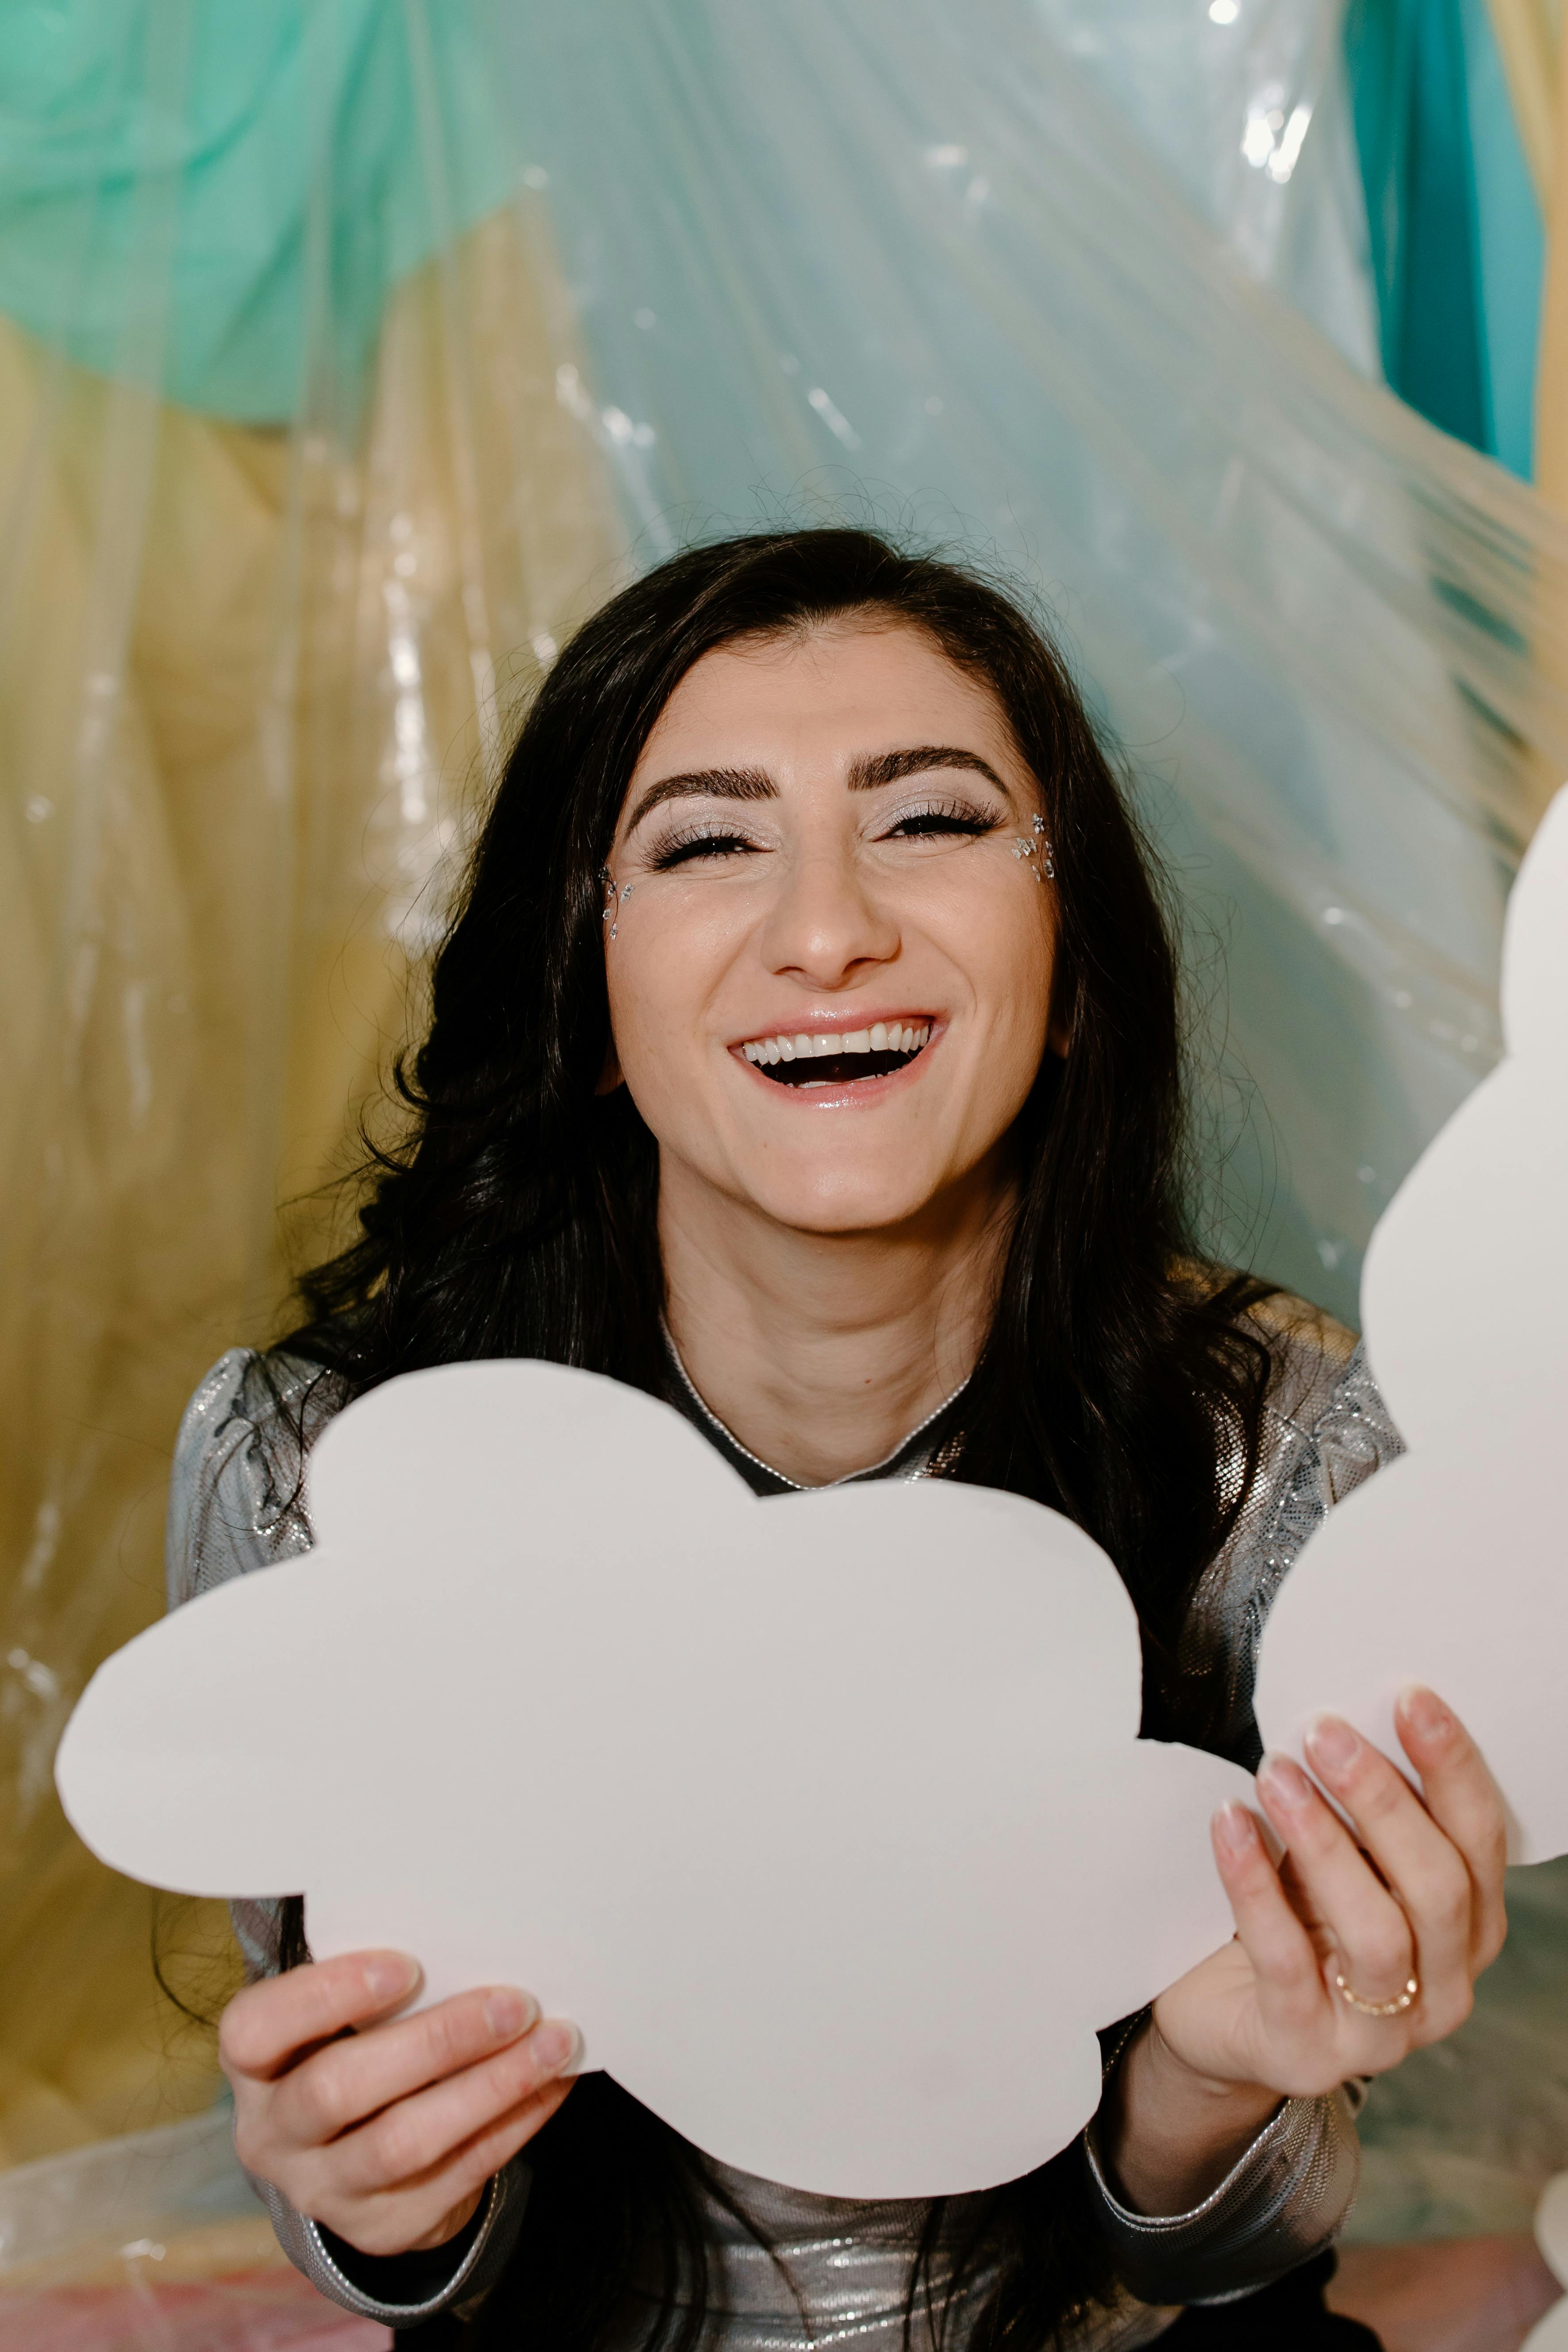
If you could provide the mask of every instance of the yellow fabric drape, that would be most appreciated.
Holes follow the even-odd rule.
[[[343,1164],[349,1125],[402,1034],[410,976],[440,914],[430,895],[437,860],[477,804],[513,707],[570,624],[615,583],[618,535],[595,447],[557,396],[562,305],[542,226],[526,209],[495,217],[400,289],[385,318],[372,399],[352,439],[307,419],[289,433],[220,424],[80,372],[0,321],[0,473],[9,521],[0,564],[0,752],[11,787],[13,852],[0,867],[0,1033],[5,1038],[0,1524],[16,1574],[0,1597],[0,1784],[18,1793],[0,1836],[0,2166],[142,2123],[212,2095],[211,2043],[167,2063],[173,2013],[156,1993],[149,1964],[149,1895],[98,1866],[66,1830],[49,1778],[54,1741],[88,1673],[162,1607],[162,1507],[170,1442],[184,1395],[223,1347],[276,1325],[287,1254],[320,1244],[329,1212],[308,1203],[282,1234],[274,1202],[308,1192]],[[222,1952],[213,1921],[175,1920],[175,1946]]]
[[[1539,342],[1535,430],[1535,478],[1542,496],[1561,511],[1568,512],[1568,41],[1556,41],[1554,60],[1543,55],[1551,128],[1546,173],[1542,183],[1547,227],[1547,246]]]
[[[1538,198],[1545,209],[1552,184],[1556,141],[1555,54],[1560,7],[1548,0],[1487,0],[1521,144]]]

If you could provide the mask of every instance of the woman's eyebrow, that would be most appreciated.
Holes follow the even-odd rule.
[[[758,769],[720,769],[679,773],[655,782],[640,796],[627,823],[628,834],[658,805],[673,799],[698,796],[752,803],[778,796],[776,786],[765,772]]]
[[[986,761],[972,751],[956,747],[930,745],[889,751],[877,755],[860,755],[851,761],[847,780],[851,792],[873,790],[919,773],[943,769],[967,770],[984,774],[1009,801],[1013,797],[1006,784]]]

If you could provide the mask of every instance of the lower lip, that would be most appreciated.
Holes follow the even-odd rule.
[[[890,1093],[905,1087],[919,1076],[946,1030],[933,1024],[927,1045],[905,1066],[879,1076],[805,1087],[781,1083],[768,1077],[761,1067],[747,1061],[739,1048],[731,1049],[732,1057],[759,1087],[765,1088],[771,1098],[812,1110],[871,1108],[886,1100]]]

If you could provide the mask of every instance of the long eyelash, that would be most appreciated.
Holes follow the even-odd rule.
[[[663,873],[703,855],[752,850],[756,845],[727,825],[707,823],[679,829],[665,837],[650,859],[651,870]]]
[[[920,834],[900,832],[906,825],[923,825],[927,837],[947,834],[977,837],[996,829],[1005,820],[996,813],[966,800],[933,798],[911,807],[900,810],[889,827],[889,837],[919,838]]]

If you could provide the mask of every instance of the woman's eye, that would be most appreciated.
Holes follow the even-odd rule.
[[[710,831],[668,840],[658,850],[651,862],[655,871],[665,872],[699,859],[711,859],[751,851],[755,845],[739,835],[724,831]]]
[[[933,810],[912,812],[898,819],[889,829],[888,838],[903,839],[948,836],[978,837],[994,829],[999,820],[987,814],[973,810]]]

